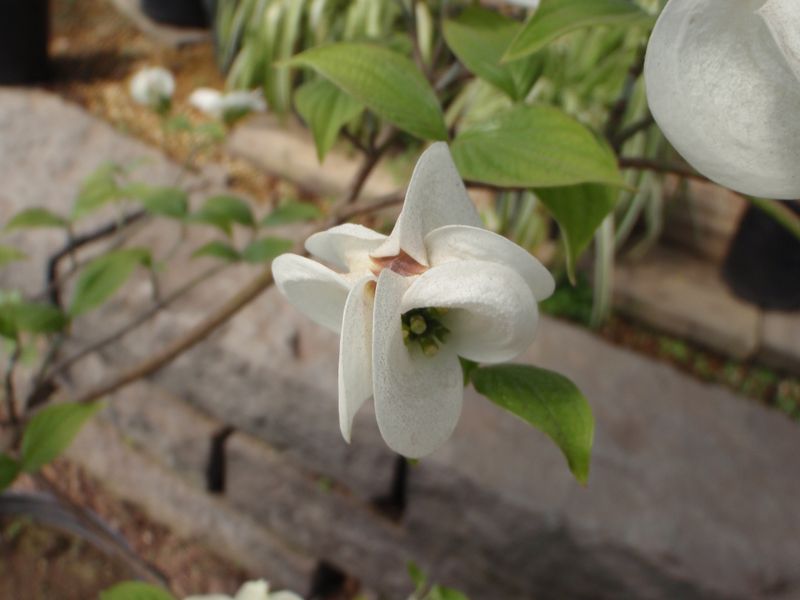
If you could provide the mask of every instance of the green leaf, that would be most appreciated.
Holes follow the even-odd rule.
[[[538,51],[554,40],[570,32],[581,28],[602,25],[632,24],[650,22],[653,18],[629,0],[542,0],[541,5],[523,26],[506,51],[503,59],[508,61],[522,58]]]
[[[290,240],[274,237],[265,237],[257,240],[249,244],[242,253],[244,260],[253,263],[262,263],[270,261],[279,255],[289,251],[295,244]]]
[[[617,197],[616,190],[607,186],[588,184],[555,188],[541,188],[536,190],[537,195],[558,223],[562,233],[567,254],[567,268],[570,280],[574,285],[576,263],[582,253],[586,248],[604,219],[616,207]]]
[[[405,131],[423,139],[443,140],[448,137],[441,108],[435,93],[425,78],[410,59],[389,49],[377,45],[361,43],[337,43],[309,49],[291,59],[290,64],[312,68],[380,116]]]
[[[295,91],[294,101],[298,112],[313,133],[319,161],[323,161],[325,156],[335,142],[342,127],[361,113],[365,107],[359,102],[326,79],[317,79],[306,83]]]
[[[100,600],[175,600],[173,596],[163,589],[147,584],[139,582],[125,582],[116,585],[100,594]]]
[[[170,117],[166,121],[164,126],[167,132],[188,132],[194,129],[193,125],[189,118],[185,115],[180,114]]]
[[[504,187],[548,187],[588,183],[605,183],[613,185],[624,185],[614,154],[609,147],[595,137],[591,131],[556,108],[542,105],[524,105],[513,107],[460,134],[451,145],[452,154],[461,174],[465,179]]]
[[[232,234],[232,227],[234,223],[252,227],[256,224],[249,203],[237,197],[226,195],[219,195],[210,198],[205,202],[201,209],[189,218],[193,221],[208,224],[218,228],[228,235]]]
[[[61,331],[65,328],[69,321],[68,317],[58,308],[49,304],[20,302],[12,302],[0,306],[0,319],[5,324],[10,324],[14,331],[26,331],[34,333],[52,333]]]
[[[130,277],[137,266],[142,264],[146,264],[150,256],[147,250],[139,248],[131,248],[119,250],[103,255],[89,263],[81,272],[76,284],[69,312],[73,317],[84,313],[102,304],[116,292]]]
[[[121,193],[116,181],[116,176],[120,170],[120,166],[113,163],[104,163],[89,176],[85,179],[83,183],[72,210],[72,218],[77,219],[93,212],[108,203],[117,199]]]
[[[463,377],[463,381],[465,388],[471,381],[472,375],[475,370],[479,367],[479,363],[459,356],[459,360],[462,370]]]
[[[559,447],[565,455],[571,471],[578,481],[584,484],[588,481],[590,458],[594,432],[594,420],[588,403],[578,388],[568,379],[560,374],[531,366],[510,364],[481,367],[473,373],[473,383],[477,391],[495,403],[545,432]]]
[[[300,222],[317,220],[323,216],[323,212],[316,206],[308,202],[289,201],[279,206],[268,215],[261,222],[261,226],[270,227],[283,225]]]
[[[18,213],[10,220],[6,226],[6,230],[29,228],[62,227],[66,226],[66,220],[59,216],[44,208],[38,207],[34,207],[22,211]]]
[[[188,212],[189,205],[187,193],[179,188],[171,187],[151,186],[139,183],[127,186],[121,191],[126,195],[138,200],[147,211],[153,214],[179,219],[184,218]]]
[[[34,472],[60,455],[68,446],[88,419],[94,415],[102,407],[102,403],[97,402],[89,404],[63,403],[50,406],[40,411],[31,419],[24,432],[21,448],[21,469],[26,472]]]
[[[9,487],[14,482],[20,471],[20,466],[18,462],[12,458],[4,454],[0,454],[0,492]]]
[[[240,260],[241,256],[237,250],[230,245],[220,240],[216,240],[208,243],[199,248],[192,254],[192,258],[203,257],[211,257],[220,259],[227,262],[236,262]]]
[[[516,61],[500,64],[504,52],[521,27],[520,23],[505,17],[494,11],[479,7],[469,7],[456,18],[447,20],[443,23],[443,33],[449,47],[463,64],[476,75],[500,89],[515,101],[523,100],[543,70],[544,61],[542,56],[532,56]]]
[[[5,245],[0,245],[0,266],[3,266],[9,263],[25,259],[27,255],[21,251],[14,247]]]
[[[458,591],[453,589],[438,585],[434,585],[425,600],[469,600],[465,595]]]

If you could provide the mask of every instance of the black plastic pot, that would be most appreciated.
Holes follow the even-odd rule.
[[[723,267],[723,277],[735,294],[741,298],[768,310],[800,310],[800,241],[772,218],[754,206],[750,206],[743,217],[731,245]],[[800,203],[787,201],[786,206],[800,216]]]
[[[0,85],[9,85],[33,83],[46,80],[49,75],[48,47],[49,31],[49,0],[0,0]]]
[[[156,22],[181,27],[207,27],[209,23],[203,0],[141,0],[142,11]]]

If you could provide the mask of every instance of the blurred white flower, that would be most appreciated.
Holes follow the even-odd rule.
[[[248,582],[242,586],[234,597],[219,594],[192,596],[186,598],[183,600],[303,600],[299,595],[287,591],[269,592],[269,584],[263,580]]]
[[[252,112],[258,112],[266,110],[267,106],[262,94],[261,90],[243,91],[231,91],[224,94],[217,90],[209,88],[198,88],[190,96],[189,101],[191,105],[210,116],[230,124]]]
[[[670,0],[659,18],[650,40],[645,63],[647,94],[652,113],[665,135],[679,153],[700,172],[716,182],[745,194],[780,199],[800,198],[800,0]]]
[[[394,451],[414,459],[433,452],[450,437],[460,415],[464,385],[458,356],[479,362],[492,363],[510,360],[526,349],[533,340],[538,320],[537,302],[549,296],[554,288],[553,278],[541,263],[510,240],[484,229],[453,162],[446,143],[433,143],[416,165],[399,219],[389,237],[359,225],[345,224],[311,236],[304,244],[310,253],[333,268],[299,255],[285,254],[274,260],[273,271],[278,288],[293,305],[319,324],[341,334],[339,364],[339,410],[341,434],[349,442],[354,415],[369,397],[374,397],[376,417],[383,438]]]
[[[153,67],[140,70],[132,78],[130,84],[130,94],[136,102],[159,112],[165,112],[169,109],[175,89],[175,81],[173,75],[167,70],[161,67]]]

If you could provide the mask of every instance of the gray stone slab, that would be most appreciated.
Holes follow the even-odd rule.
[[[335,412],[337,338],[304,320],[272,290],[256,301],[213,337],[155,378],[155,383],[218,422],[234,424],[242,432],[231,440],[231,501],[246,521],[281,525],[281,513],[298,532],[292,548],[300,555],[332,554],[338,538],[348,543],[347,569],[379,589],[400,590],[406,556],[418,557],[423,568],[480,600],[536,598],[797,598],[800,594],[800,514],[796,509],[800,486],[796,465],[800,442],[797,427],[783,416],[607,343],[575,327],[544,318],[539,339],[524,360],[562,371],[577,381],[591,402],[598,423],[592,477],[587,489],[574,484],[559,453],[543,435],[469,392],[458,431],[446,446],[412,470],[408,509],[400,526],[387,526],[366,509],[370,497],[387,488],[392,457],[379,437],[369,405],[357,419],[352,447],[341,441]],[[0,195],[22,203],[45,197],[56,203],[100,157],[134,152],[142,147],[47,95],[0,93]],[[228,295],[248,273],[233,270],[126,342],[125,346],[74,372],[78,383],[150,353],[153,344],[182,331]],[[167,480],[136,479],[135,464],[84,450],[85,461],[122,493],[141,494],[154,509],[183,524],[191,520]],[[93,327],[126,317],[146,291],[145,282],[134,282]],[[180,452],[181,445],[151,445],[158,471],[168,475],[167,464],[189,472],[199,467]],[[701,330],[722,309],[713,303],[700,307],[691,328]],[[319,493],[319,475],[332,479],[335,503]],[[173,432],[174,418],[152,419],[152,431]],[[148,430],[127,421],[140,416],[133,412],[117,422],[133,433]],[[282,512],[270,516],[263,499],[273,497]],[[51,124],[47,131],[31,127],[31,114]],[[376,539],[345,530],[347,525],[376,533]],[[743,329],[726,341],[733,345],[748,339]],[[261,475],[261,465],[274,465],[277,475]],[[371,550],[376,546],[376,560],[357,560]],[[688,277],[678,289],[688,292],[695,281]],[[398,560],[394,569],[387,565],[392,551]],[[714,321],[735,330],[734,321]],[[177,271],[195,267],[181,261]],[[35,152],[47,159],[38,167]]]
[[[767,312],[763,314],[762,326],[761,347],[759,351],[759,358],[767,363],[800,374],[800,311],[794,312]]]
[[[739,359],[751,358],[757,351],[759,344],[760,313],[758,309],[734,297],[722,282],[717,267],[678,251],[658,246],[642,260],[625,262],[617,265],[614,286],[614,306],[622,313],[669,333],[685,338],[719,353]]]

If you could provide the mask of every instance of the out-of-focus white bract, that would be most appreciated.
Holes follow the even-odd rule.
[[[175,90],[175,81],[171,72],[161,67],[149,67],[138,71],[130,81],[130,93],[135,101],[154,110],[161,111],[168,109]]]
[[[253,112],[260,112],[266,110],[267,106],[260,90],[244,91],[240,90],[224,93],[211,88],[198,88],[189,97],[190,104],[211,117],[231,123]]]
[[[413,459],[433,452],[449,438],[459,418],[463,396],[463,380],[459,357],[486,363],[504,362],[523,352],[533,340],[538,323],[538,302],[553,293],[555,281],[543,265],[525,250],[505,238],[483,228],[445,143],[437,142],[423,154],[415,168],[401,213],[390,237],[358,225],[344,224],[311,236],[306,242],[308,252],[331,267],[298,255],[286,254],[275,259],[272,269],[278,288],[295,306],[319,324],[341,334],[339,362],[339,412],[341,433],[349,442],[354,415],[368,398],[374,397],[376,417],[383,438],[394,451]],[[432,327],[444,326],[449,332],[433,348],[409,343],[404,336],[403,315],[418,314],[411,311],[421,311],[437,320],[426,323]]]
[[[244,583],[234,597],[219,594],[203,595],[197,595],[188,597],[183,600],[304,600],[294,592],[282,591],[269,593],[269,584],[263,580]]]
[[[745,194],[776,199],[800,199],[800,0],[670,0],[660,16],[650,39],[645,62],[645,77],[648,99],[653,116],[672,145],[698,171],[720,184]]]

